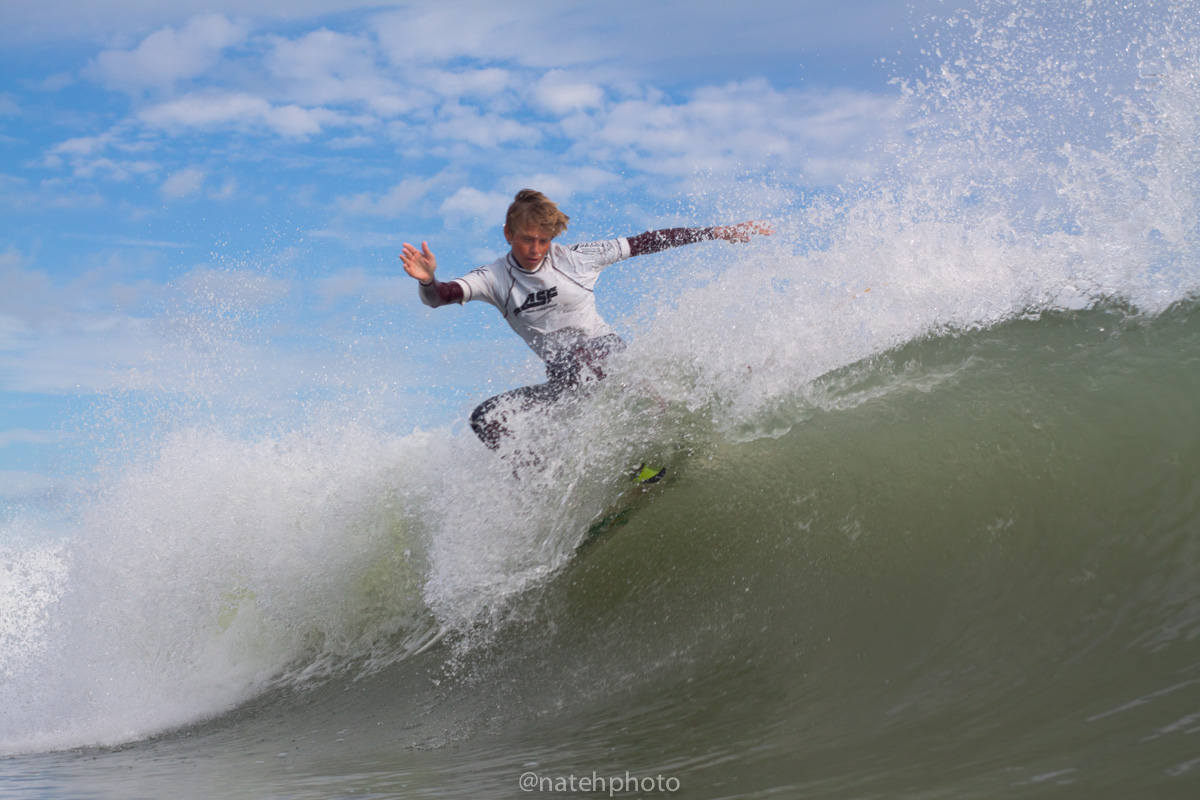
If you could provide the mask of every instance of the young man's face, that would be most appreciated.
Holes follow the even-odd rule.
[[[505,225],[504,232],[505,238],[511,246],[513,255],[521,267],[529,271],[533,271],[537,269],[547,254],[553,237],[549,231],[539,227],[525,228],[514,231]]]

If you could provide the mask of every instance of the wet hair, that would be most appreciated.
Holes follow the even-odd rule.
[[[569,217],[558,209],[557,205],[540,192],[530,189],[522,189],[515,197],[508,210],[505,223],[506,228],[514,234],[530,228],[541,228],[551,233],[551,238],[556,237],[568,228]]]

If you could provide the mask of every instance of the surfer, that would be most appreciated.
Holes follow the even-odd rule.
[[[518,192],[507,213],[503,233],[512,250],[507,255],[447,283],[435,279],[436,259],[426,241],[419,249],[405,242],[400,256],[405,272],[418,281],[421,300],[430,307],[479,300],[492,304],[546,365],[547,382],[518,388],[483,401],[470,416],[471,428],[488,448],[497,451],[508,434],[507,416],[550,404],[590,383],[604,378],[604,359],[626,347],[622,340],[597,311],[592,290],[601,269],[624,259],[702,241],[746,242],[754,235],[771,235],[774,231],[767,223],[754,221],[728,226],[665,229],[610,240],[563,246],[552,241],[567,229],[569,217],[541,192],[527,189]]]

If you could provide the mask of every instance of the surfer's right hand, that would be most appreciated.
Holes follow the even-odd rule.
[[[436,268],[436,258],[428,246],[427,242],[422,242],[421,250],[417,250],[414,246],[406,242],[402,248],[402,252],[399,257],[407,274],[425,285],[433,281]]]

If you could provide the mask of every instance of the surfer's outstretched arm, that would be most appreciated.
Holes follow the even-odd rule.
[[[771,235],[775,232],[769,224],[761,221],[749,221],[734,225],[690,228],[678,228],[650,231],[629,238],[631,256],[643,255],[698,242],[721,240],[731,242],[748,242],[753,235]]]
[[[737,243],[749,242],[753,235],[771,235],[775,232],[769,223],[762,221],[749,221],[727,226],[718,226],[713,228],[715,238]]]
[[[434,276],[437,260],[425,241],[419,250],[409,243],[403,243],[402,252],[399,257],[403,264],[406,273],[420,282],[420,297],[427,306],[435,307],[461,301],[464,295],[461,284],[454,281],[447,283],[438,282]]]

